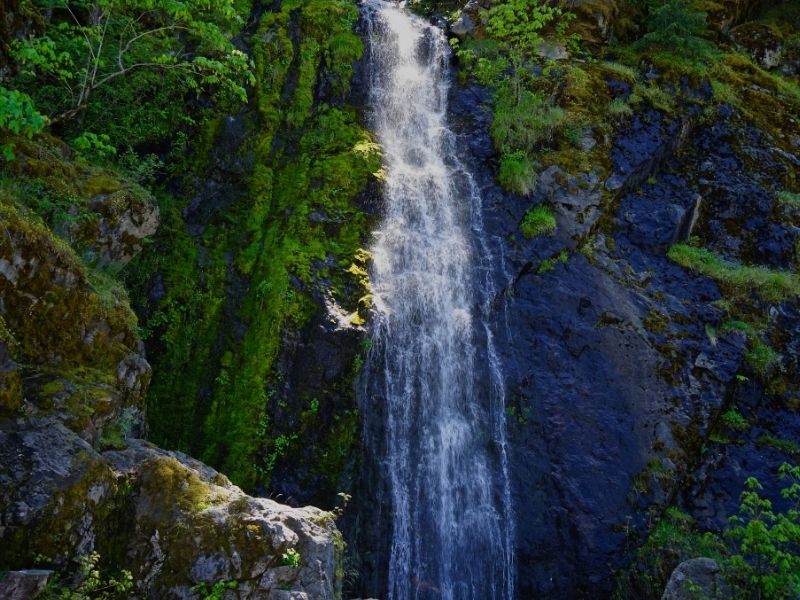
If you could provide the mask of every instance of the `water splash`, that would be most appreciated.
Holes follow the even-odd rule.
[[[375,305],[371,350],[363,386],[369,404],[382,403],[383,438],[374,445],[381,458],[392,512],[388,583],[388,599],[509,600],[513,597],[513,524],[508,467],[503,379],[487,316],[496,293],[490,267],[492,259],[481,221],[481,197],[477,185],[458,157],[456,139],[447,122],[450,48],[441,30],[404,10],[403,4],[364,0],[369,49],[371,124],[382,146],[386,173],[384,216],[373,249],[372,281]]]

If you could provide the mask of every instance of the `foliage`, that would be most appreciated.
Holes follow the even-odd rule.
[[[745,599],[764,599],[775,600],[797,598],[800,593],[800,467],[784,463],[779,470],[781,479],[787,482],[780,495],[789,506],[785,512],[774,512],[771,501],[761,497],[762,485],[754,478],[748,478],[741,496],[738,514],[730,518],[731,527],[726,531],[725,537],[731,543],[732,553],[724,559],[722,565],[726,580],[731,589],[733,597]]]
[[[607,112],[611,115],[619,117],[623,117],[630,116],[633,112],[629,104],[624,100],[626,99],[620,97],[614,99],[609,103],[608,107]]]
[[[211,585],[203,582],[192,587],[192,590],[200,594],[201,600],[222,600],[226,591],[229,590],[235,590],[238,586],[238,582],[234,580],[228,581],[218,581]]]
[[[668,251],[668,257],[683,266],[702,273],[735,290],[755,290],[768,299],[778,301],[788,297],[800,295],[800,276],[794,273],[786,271],[773,270],[766,267],[744,265],[724,260],[709,250],[684,244],[676,244]]]
[[[362,54],[361,42],[352,30],[360,13],[350,0],[293,0],[284,2],[278,10],[265,12],[250,40],[255,66],[254,110],[247,118],[247,149],[252,151],[253,168],[234,190],[223,214],[212,215],[199,234],[188,233],[183,217],[184,201],[163,194],[159,201],[162,223],[159,235],[129,267],[128,280],[140,299],[147,299],[153,273],[160,273],[165,285],[165,297],[143,309],[149,316],[144,325],[155,373],[147,401],[151,435],[160,444],[192,453],[222,470],[242,487],[268,486],[273,468],[281,461],[312,455],[315,467],[333,491],[348,450],[357,440],[358,413],[340,415],[337,421],[320,426],[326,397],[319,397],[318,414],[307,413],[300,425],[283,420],[274,390],[280,387],[275,366],[287,327],[302,328],[318,309],[310,295],[322,278],[336,301],[357,319],[365,304],[359,301],[365,294],[362,248],[369,230],[367,217],[352,200],[380,168],[379,149],[357,121],[355,111],[345,105],[354,63]],[[221,119],[208,122],[185,165],[187,186],[207,168],[211,148],[224,123]],[[323,81],[332,104],[315,103],[316,93]],[[230,336],[230,318],[241,324],[241,335]],[[331,390],[331,394],[353,394],[348,380],[345,390]],[[299,445],[310,438],[313,425],[316,444]],[[232,282],[242,282],[231,295]]]
[[[764,375],[768,374],[774,367],[781,364],[781,355],[769,346],[756,339],[750,349],[746,352],[745,357],[755,372]]]
[[[498,180],[506,189],[522,195],[529,194],[536,182],[536,165],[530,158],[539,147],[552,141],[555,133],[565,122],[565,111],[554,104],[554,94],[546,89],[551,86],[547,79],[537,77],[535,63],[545,62],[539,52],[546,32],[563,37],[568,22],[574,15],[564,12],[561,8],[539,0],[504,0],[483,13],[490,39],[461,44],[455,43],[457,54],[464,70],[482,84],[495,88],[493,119],[491,126],[491,135],[495,146],[501,153]],[[545,64],[541,72],[546,75],[551,69],[551,64]]]
[[[488,24],[487,31],[492,37],[500,42],[507,48],[512,59],[517,64],[523,60],[530,59],[535,56],[543,39],[540,33],[545,27],[559,20],[564,14],[560,8],[552,6],[538,0],[507,0],[490,8],[486,13]]]
[[[552,99],[535,92],[525,89],[518,92],[516,96],[504,87],[497,94],[491,133],[495,146],[505,153],[512,153],[520,150],[524,152],[534,150],[540,143],[551,139],[555,130],[564,120],[564,110],[552,104]]]
[[[711,47],[710,43],[703,39],[702,35],[706,28],[706,14],[693,9],[688,0],[666,0],[655,4],[651,7],[647,20],[648,31],[639,41],[638,46],[642,48],[650,48],[655,47],[677,53],[698,55],[708,51]]]
[[[722,422],[728,427],[736,431],[744,431],[750,427],[749,423],[734,407],[722,414]]]
[[[537,274],[543,274],[555,270],[556,264],[565,264],[568,260],[569,256],[566,250],[563,250],[555,256],[546,259],[542,261],[537,270]]]
[[[0,86],[0,134],[13,134],[20,135],[30,138],[43,129],[46,123],[46,119],[36,111],[29,96],[17,90],[10,90]],[[0,152],[5,160],[13,160],[15,156],[13,150],[14,146],[12,142],[0,143]]]
[[[13,57],[21,69],[13,84],[31,95],[40,109],[45,108],[55,124],[85,115],[93,129],[112,136],[112,146],[124,141],[131,145],[153,135],[154,130],[163,136],[182,119],[182,104],[188,94],[205,94],[222,104],[247,101],[245,85],[253,82],[249,59],[233,45],[231,38],[243,22],[232,0],[211,3],[201,0],[34,0],[29,8],[48,14],[47,26],[39,36],[14,40]],[[83,132],[68,123],[67,127],[77,139]],[[94,140],[86,140],[90,147],[98,148]]]
[[[103,575],[99,567],[100,555],[96,552],[79,557],[78,583],[72,586],[66,585],[60,580],[49,586],[41,596],[42,600],[121,600],[129,598],[133,589],[133,578],[131,572],[123,570],[118,576]]]
[[[112,156],[117,154],[117,150],[114,146],[110,145],[110,137],[106,134],[96,134],[89,132],[84,132],[72,141],[72,146],[80,153],[84,155],[94,155],[102,158]]]
[[[533,237],[550,233],[555,229],[556,225],[555,215],[549,207],[542,205],[536,205],[526,213],[520,226],[521,231],[524,236],[529,239]]]
[[[290,548],[281,554],[281,561],[284,566],[290,566],[296,568],[300,566],[301,562],[301,555],[295,548]]]

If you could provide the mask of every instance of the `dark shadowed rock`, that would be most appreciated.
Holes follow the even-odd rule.
[[[44,590],[53,572],[48,570],[24,570],[22,571],[11,571],[0,577],[0,600],[32,600],[41,594]]]

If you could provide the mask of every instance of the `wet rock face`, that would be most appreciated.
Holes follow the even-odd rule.
[[[505,242],[496,276],[506,289],[497,302],[496,345],[501,350],[506,379],[517,543],[517,587],[520,597],[562,598],[605,597],[613,587],[613,570],[624,567],[631,538],[648,531],[643,515],[649,507],[662,507],[676,500],[704,525],[717,530],[734,511],[746,472],[780,489],[768,465],[781,464],[780,452],[760,448],[756,440],[767,432],[785,439],[796,439],[800,419],[753,380],[743,384],[736,376],[747,371],[747,338],[736,330],[710,337],[706,326],[716,330],[729,317],[714,303],[723,298],[717,284],[670,261],[665,255],[670,246],[691,236],[727,259],[791,269],[800,232],[790,219],[782,217],[773,197],[795,159],[731,111],[723,110],[713,122],[699,125],[689,109],[683,117],[671,118],[649,108],[637,113],[613,141],[610,177],[598,182],[589,175],[573,175],[553,166],[543,173],[533,198],[524,199],[503,193],[493,181],[495,158],[487,133],[491,117],[483,106],[487,96],[476,88],[454,86],[451,107],[474,172],[484,191],[484,220],[491,236]],[[699,460],[700,448],[718,417],[732,402],[749,408],[761,423],[742,444],[724,446]],[[517,229],[527,208],[543,200],[553,207],[559,223],[553,235],[524,240]],[[791,304],[777,309],[769,325],[778,329],[780,320],[793,331]],[[541,263],[564,250],[568,260],[540,272]],[[787,357],[793,345],[781,342]]]

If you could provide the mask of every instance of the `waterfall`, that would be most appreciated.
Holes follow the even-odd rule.
[[[372,446],[379,459],[391,517],[388,583],[388,599],[507,600],[513,598],[513,524],[509,482],[503,381],[487,316],[496,293],[490,267],[492,257],[482,228],[480,191],[458,153],[457,139],[448,124],[447,108],[450,79],[450,48],[443,31],[406,11],[402,3],[367,0],[363,1],[369,55],[370,123],[383,149],[385,176],[383,217],[375,238],[371,276],[375,311],[372,328],[372,342],[361,392],[367,420],[381,418],[380,437]]]

